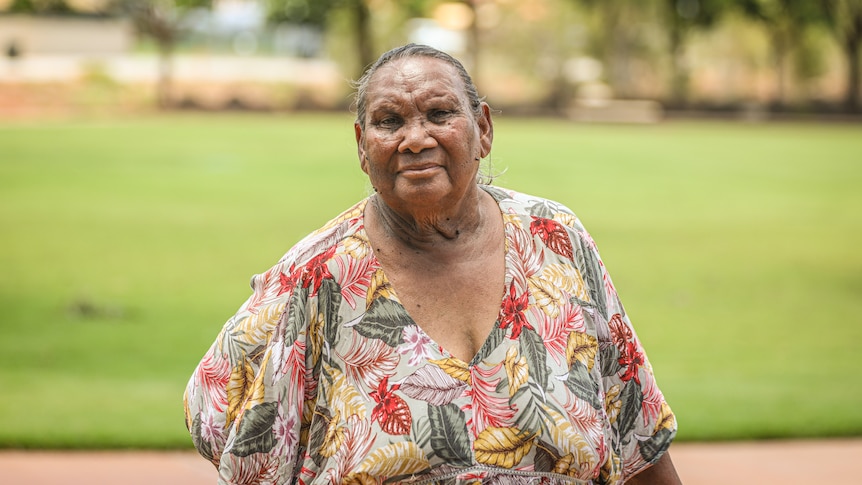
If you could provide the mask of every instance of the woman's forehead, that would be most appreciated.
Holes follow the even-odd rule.
[[[421,92],[443,95],[448,93],[457,98],[461,98],[465,93],[466,89],[456,68],[444,60],[423,56],[415,56],[392,61],[379,68],[370,80],[367,93],[369,103],[373,102],[375,95],[392,94],[392,91],[408,93],[416,93]]]

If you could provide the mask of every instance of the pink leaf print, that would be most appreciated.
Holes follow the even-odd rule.
[[[506,262],[508,267],[512,268],[513,278],[513,282],[519,288],[527,288],[527,278],[533,276],[541,271],[544,260],[544,251],[536,249],[536,241],[526,232],[519,226],[514,226],[510,224],[507,227],[508,242],[509,246],[506,253]]]
[[[336,485],[341,484],[344,476],[358,468],[361,463],[367,456],[376,438],[372,431],[370,423],[367,419],[361,419],[356,415],[351,415],[347,420],[344,442],[333,457],[336,467],[327,471],[330,484]]]
[[[279,464],[279,458],[269,454],[260,453],[247,457],[238,457],[232,454],[228,454],[232,466],[230,468],[232,472],[229,483],[233,485],[252,485],[276,483]]]
[[[659,417],[661,413],[662,403],[664,402],[664,398],[655,381],[651,376],[647,376],[642,385],[641,391],[643,396],[642,407],[643,411],[644,425],[648,425],[652,421]]]
[[[221,355],[215,354],[212,349],[206,355],[198,366],[195,377],[200,389],[203,391],[214,408],[220,413],[225,411],[227,407],[227,387],[230,377],[230,363],[228,359]]]
[[[566,301],[557,317],[553,319],[537,307],[531,307],[530,310],[537,325],[536,331],[541,337],[550,356],[559,364],[566,362],[566,352],[569,334],[574,331],[584,331],[584,320],[580,305],[573,305],[570,301]]]
[[[372,258],[363,258],[359,260],[346,255],[336,259],[341,274],[338,281],[341,288],[341,294],[344,299],[352,309],[356,309],[356,303],[354,297],[360,297],[364,300],[370,284],[373,271],[369,269],[373,261]]]
[[[577,431],[588,440],[591,447],[595,448],[597,444],[601,442],[603,438],[603,427],[604,423],[601,414],[588,402],[572,395],[568,395],[564,406],[569,420]]]
[[[246,305],[246,310],[253,314],[257,314],[260,307],[266,302],[284,293],[281,289],[280,278],[282,274],[283,265],[280,263],[274,266],[264,273],[256,275],[252,280],[253,294],[249,299]]]
[[[437,366],[427,365],[422,367],[405,379],[401,384],[401,391],[406,395],[415,399],[425,401],[432,405],[441,406],[448,404],[463,394],[467,386],[465,382],[453,378]]]
[[[399,355],[381,339],[370,339],[362,337],[357,332],[345,354],[338,354],[343,361],[345,375],[350,382],[363,382],[368,387],[374,388],[383,379],[394,372],[400,360]]]
[[[304,396],[306,369],[305,357],[306,349],[305,341],[301,341],[297,340],[294,344],[284,348],[284,360],[279,370],[279,375],[272,380],[276,383],[283,376],[288,376],[289,382],[287,386],[287,402],[296,402],[300,401],[300,395]]]
[[[517,411],[516,407],[510,404],[508,398],[497,394],[496,388],[502,378],[491,379],[500,369],[503,364],[501,363],[485,371],[479,366],[474,366],[470,368],[473,386],[464,394],[471,398],[470,402],[461,408],[465,411],[472,410],[472,418],[468,421],[467,426],[472,428],[475,438],[487,427],[509,427]]]

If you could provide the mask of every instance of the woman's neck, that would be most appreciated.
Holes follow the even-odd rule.
[[[378,195],[371,196],[371,204],[373,212],[371,222],[378,235],[388,238],[407,248],[421,250],[438,250],[451,246],[460,246],[482,232],[489,222],[487,207],[484,197],[490,197],[477,187],[473,195],[466,197],[461,203],[447,211],[436,210],[425,213],[413,213],[405,214],[389,207]]]

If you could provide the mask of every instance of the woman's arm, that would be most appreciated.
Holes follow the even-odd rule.
[[[625,482],[628,485],[683,485],[679,477],[672,462],[669,452],[663,455],[656,463],[640,472]]]

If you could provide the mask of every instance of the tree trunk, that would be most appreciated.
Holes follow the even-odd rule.
[[[845,106],[848,111],[853,112],[860,112],[860,98],[859,94],[860,86],[860,44],[856,38],[856,42],[847,41],[846,52],[848,63],[848,79],[847,90],[845,98]]]
[[[671,18],[670,23],[669,52],[672,65],[670,92],[670,101],[672,106],[678,108],[683,108],[687,104],[688,94],[689,78],[685,58],[684,27],[681,20],[674,9],[670,14]]]
[[[479,30],[476,16],[475,0],[465,0],[465,4],[469,7],[473,18],[468,30],[468,55],[470,63],[469,68],[473,81],[481,93],[481,83],[480,64],[479,60],[480,56],[480,49]]]
[[[356,45],[359,64],[359,77],[375,60],[373,45],[373,41],[371,36],[370,17],[370,12],[364,0],[353,0],[354,21]]]
[[[776,83],[776,91],[772,101],[773,106],[779,109],[779,110],[785,106],[787,93],[786,64],[787,54],[788,50],[787,41],[783,32],[779,30],[773,30],[773,51],[775,67]]]
[[[853,18],[849,29],[844,40],[844,50],[848,64],[848,75],[845,99],[845,108],[850,112],[860,112],[860,92],[860,47],[862,44],[862,9],[859,9],[853,13]]]
[[[158,78],[156,89],[157,104],[159,108],[164,109],[170,108],[172,104],[172,84],[173,62],[173,42],[170,40],[163,39],[158,42],[159,62]]]

